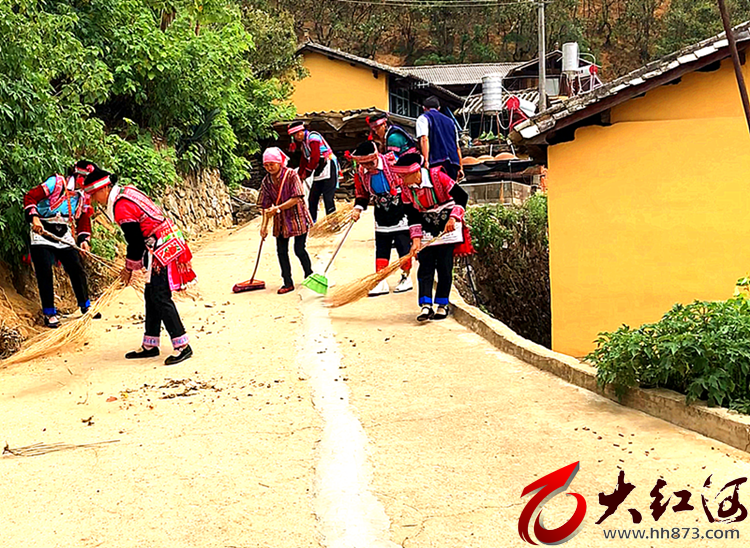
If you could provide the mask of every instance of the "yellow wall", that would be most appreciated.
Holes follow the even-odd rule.
[[[709,118],[733,116],[744,116],[731,59],[723,61],[720,70],[711,72],[696,72],[685,75],[679,84],[663,86],[648,93],[643,97],[631,100],[613,109],[611,119],[613,123],[627,121],[666,120],[699,118]],[[743,65],[743,72],[746,79],[750,79],[750,64]]]
[[[735,280],[750,272],[750,183],[750,140],[730,66],[718,72],[693,74],[679,85],[664,87],[614,110],[612,119],[620,122],[608,127],[589,127],[578,130],[574,141],[549,147],[549,208],[553,349],[576,356],[583,356],[595,347],[593,342],[599,332],[614,330],[624,323],[633,327],[657,320],[677,302],[727,299],[733,292]]]
[[[322,54],[305,52],[303,61],[304,66],[309,72],[309,76],[296,83],[292,99],[298,113],[363,109],[374,107],[386,111],[388,110],[388,75],[379,71],[377,79],[373,75],[373,70],[341,61],[330,59]]]

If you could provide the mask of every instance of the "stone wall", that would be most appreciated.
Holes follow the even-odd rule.
[[[161,204],[168,216],[172,218],[191,241],[208,232],[218,229],[233,226],[233,221],[229,191],[216,169],[189,175],[174,187],[167,190],[162,198]]]

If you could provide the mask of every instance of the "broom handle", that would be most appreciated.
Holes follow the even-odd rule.
[[[260,244],[257,257],[256,262],[253,273],[250,280],[252,282],[254,279],[258,269],[261,256],[261,251],[263,246],[264,238],[262,238],[260,242]]]
[[[342,247],[350,232],[354,225],[354,221],[351,220],[347,229],[345,233],[341,239],[328,264],[325,269],[323,274],[325,275],[331,266],[338,253]]]
[[[109,268],[114,272],[119,272],[119,268],[111,261],[94,253],[89,250],[86,250],[80,247],[52,234],[45,230],[43,230],[42,235],[54,241],[56,241],[76,250],[89,256]]]
[[[259,248],[253,273],[250,280],[252,282],[254,279],[258,269],[261,256],[261,252],[265,238],[265,237],[261,238],[261,239]],[[264,228],[267,226],[269,219],[264,212],[263,219],[262,223]]]
[[[64,244],[78,251],[95,257],[103,260],[107,260],[97,256],[89,251],[83,249],[74,243],[71,243],[63,239],[52,234],[45,230],[40,234],[46,237],[59,243]]]

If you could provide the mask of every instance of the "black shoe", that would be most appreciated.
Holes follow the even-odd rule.
[[[134,351],[128,352],[125,356],[126,359],[136,359],[156,357],[161,353],[158,347],[154,347],[149,349],[145,349],[142,347],[138,351]]]
[[[165,361],[165,365],[174,365],[186,360],[192,357],[193,353],[192,348],[188,345],[181,349],[179,354],[175,356],[171,356],[167,357]]]
[[[46,327],[50,328],[55,329],[60,327],[60,322],[59,318],[56,313],[52,315],[44,315],[44,323]]]
[[[437,311],[431,319],[434,320],[443,320],[447,318],[449,314],[449,309],[448,305],[440,305],[442,306],[438,306]]]
[[[421,314],[417,316],[417,321],[423,322],[429,320],[433,318],[435,314],[431,306],[423,306]]]

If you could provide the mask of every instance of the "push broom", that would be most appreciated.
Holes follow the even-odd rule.
[[[261,253],[265,239],[265,237],[262,237],[260,243],[257,255],[256,262],[252,276],[249,280],[235,284],[232,290],[235,293],[265,289],[265,282],[260,280],[255,279],[261,257]],[[264,214],[263,223],[264,229],[268,223],[268,218]]]
[[[323,274],[314,273],[304,280],[303,285],[304,286],[313,291],[322,295],[326,295],[328,290],[329,284],[326,274],[332,265],[338,253],[342,247],[354,225],[354,221],[350,219],[349,225],[327,265],[323,273]]]
[[[261,252],[265,238],[264,236],[261,239],[255,266],[251,279],[234,285],[232,291],[235,293],[265,289],[265,282],[260,280],[254,280],[258,269],[261,256]],[[288,175],[290,171],[287,171],[281,181],[275,205],[278,206],[282,201],[282,193],[287,180]],[[263,213],[263,227],[262,231],[264,232],[267,227],[270,217]]]

